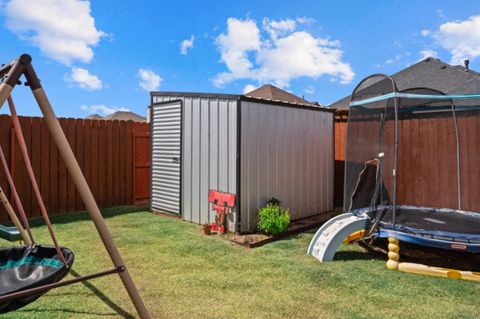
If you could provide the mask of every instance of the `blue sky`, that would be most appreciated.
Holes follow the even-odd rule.
[[[148,90],[236,93],[268,83],[272,83],[312,101],[328,104],[351,93],[354,86],[365,76],[378,72],[390,74],[407,67],[427,55],[433,55],[447,62],[457,64],[468,58],[473,69],[480,70],[480,1],[231,1],[144,1],[0,0],[0,60],[6,62],[24,52],[31,54],[37,71],[58,115],[66,117],[84,117],[95,111],[103,115],[114,110],[125,108],[143,115],[150,100]],[[26,115],[40,115],[26,88],[16,89],[14,97],[20,113]]]

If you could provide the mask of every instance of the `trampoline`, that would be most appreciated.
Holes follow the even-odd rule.
[[[475,198],[478,191],[476,180],[480,180],[476,161],[477,153],[471,146],[478,143],[476,127],[480,124],[480,94],[450,95],[428,88],[415,88],[400,92],[392,78],[382,74],[376,74],[363,79],[352,94],[348,120],[345,165],[344,212],[360,216],[368,216],[366,238],[391,237],[414,244],[445,249],[480,252],[480,204]]]

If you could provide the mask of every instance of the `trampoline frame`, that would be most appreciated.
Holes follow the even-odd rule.
[[[390,198],[392,215],[392,229],[385,228],[377,221],[372,224],[369,235],[380,237],[393,237],[410,243],[439,248],[476,252],[480,252],[480,240],[476,243],[457,242],[453,236],[451,241],[433,236],[427,237],[405,232],[396,227],[397,208],[407,206],[418,209],[429,209],[438,210],[438,208],[406,205],[397,205],[397,191],[398,145],[399,131],[398,127],[399,115],[399,102],[401,98],[411,99],[444,100],[449,107],[444,106],[443,111],[451,111],[455,133],[456,153],[456,165],[458,204],[457,210],[451,209],[452,211],[475,214],[480,218],[480,213],[462,211],[461,165],[460,152],[460,138],[457,118],[456,114],[457,110],[453,100],[462,99],[480,99],[480,94],[447,95],[440,91],[428,88],[416,88],[403,91],[399,91],[394,79],[388,75],[376,73],[369,76],[360,81],[353,91],[350,100],[350,107],[358,107],[370,103],[385,101],[384,110],[386,115],[388,109],[395,117],[389,120],[394,121],[393,159],[392,190]],[[353,198],[357,189],[350,190],[347,188],[348,178],[347,163],[349,159],[345,158],[344,193],[344,213],[350,212],[356,215],[368,214],[370,221],[374,220],[372,213],[378,211],[376,197],[379,190],[375,190],[370,207],[352,208]],[[374,86],[379,83],[379,88],[389,88],[390,92],[380,93],[364,99],[358,98],[355,94]],[[383,142],[385,118],[381,114],[379,149],[384,152],[384,146]],[[382,172],[383,152],[381,158],[377,167],[380,176],[375,183],[376,188],[383,186]],[[428,90],[440,94],[416,94],[407,92],[422,89]],[[348,157],[349,139],[348,126],[345,152]],[[368,81],[376,77],[380,79],[372,84],[363,86]],[[389,106],[388,101],[393,101],[393,105]],[[374,88],[369,93],[376,92]],[[349,122],[353,118],[349,115]],[[407,109],[403,112],[412,112]],[[437,110],[432,108],[432,113]],[[459,111],[465,107],[459,107]],[[360,181],[361,176],[357,176]]]

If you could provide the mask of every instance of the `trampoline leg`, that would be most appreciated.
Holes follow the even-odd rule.
[[[142,319],[151,317],[128,271],[108,229],[93,195],[70,146],[42,87],[39,84],[37,89],[32,87],[33,94],[44,116],[44,119],[64,161],[68,171],[72,178],[90,216],[94,223],[104,245],[115,267],[124,267],[125,271],[118,273],[139,315]]]
[[[386,264],[387,269],[394,270],[398,270],[399,264],[399,259],[400,257],[399,252],[400,248],[399,246],[399,242],[396,238],[390,237],[388,239],[389,244],[388,245],[388,260]]]

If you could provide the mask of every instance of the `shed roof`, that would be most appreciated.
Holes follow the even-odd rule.
[[[182,97],[193,97],[206,98],[223,99],[247,101],[268,104],[272,104],[281,106],[294,107],[301,109],[307,109],[331,112],[335,110],[328,107],[322,106],[315,102],[316,103],[309,102],[290,93],[270,85],[265,85],[275,88],[271,91],[275,93],[271,95],[266,94],[262,96],[255,94],[258,96],[252,96],[251,93],[257,90],[255,90],[244,95],[234,94],[212,93],[187,92],[169,91],[155,91],[149,92],[152,98],[156,96]],[[279,91],[285,92],[281,94]]]
[[[440,91],[446,94],[468,94],[480,92],[480,73],[459,65],[455,66],[450,65],[438,59],[429,57],[396,73],[391,76],[395,81],[399,90],[401,91],[414,88],[425,87]],[[339,110],[348,110],[350,102],[350,95],[331,104],[330,107]]]

